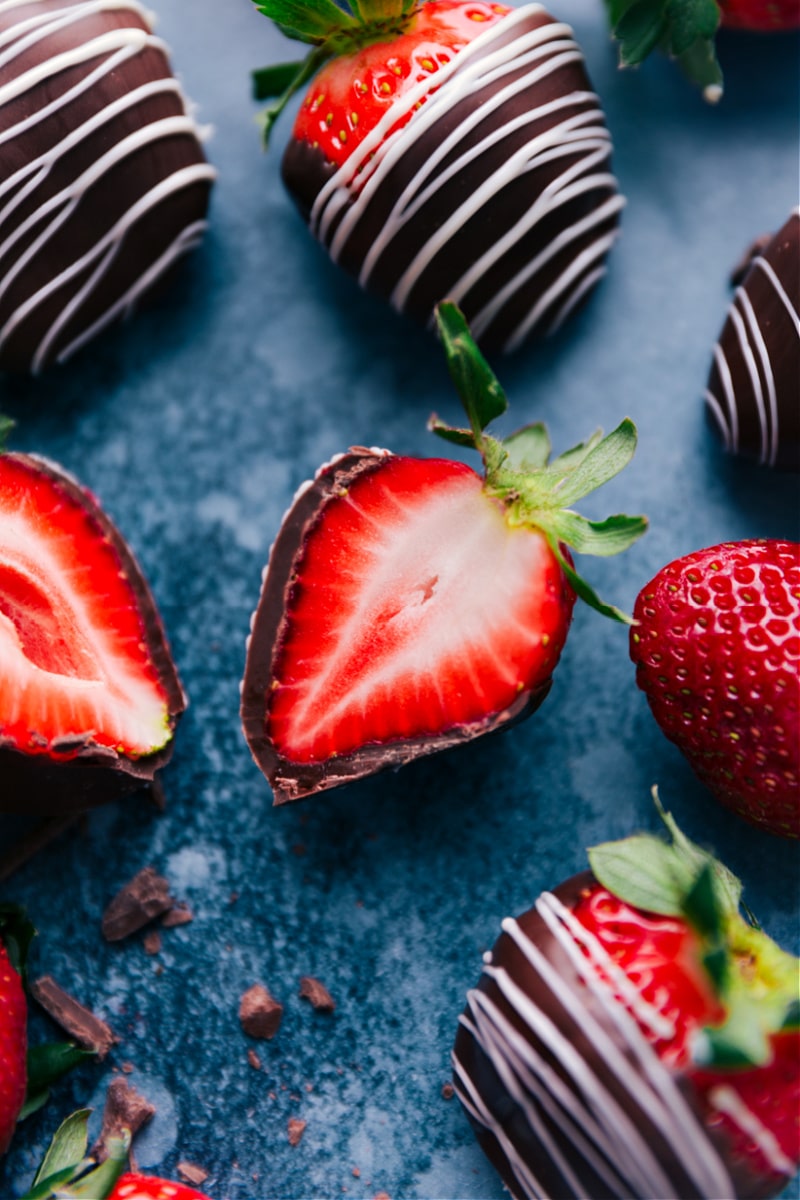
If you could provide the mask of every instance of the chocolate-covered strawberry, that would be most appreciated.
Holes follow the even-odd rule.
[[[31,930],[19,913],[4,906],[0,906],[0,1158],[4,1155],[9,1145],[25,1099],[27,1079],[26,1063],[27,1047],[27,1005],[22,981],[20,957],[24,952]]]
[[[362,0],[340,5],[331,0],[286,4],[281,0],[256,0],[257,7],[288,35],[313,46],[305,61],[256,71],[256,94],[263,99],[283,92],[264,117],[267,132],[291,94],[310,83],[283,158],[283,179],[314,234],[335,261],[399,310],[429,322],[436,303],[448,299],[460,304],[480,342],[512,349],[528,337],[553,332],[602,277],[623,204],[610,168],[611,141],[572,31],[534,3],[515,9],[481,0]]]
[[[58,466],[31,455],[0,452],[0,806],[0,810],[57,811],[96,804],[148,782],[171,755],[173,732],[186,703],[153,597],[130,548],[92,495]]]
[[[250,637],[242,694],[242,725],[254,756],[273,786],[276,802],[290,800],[444,749],[499,728],[531,712],[544,699],[567,635],[576,594],[607,615],[622,617],[618,610],[602,603],[573,567],[565,547],[603,556],[624,550],[646,529],[644,518],[620,516],[590,523],[570,506],[621,471],[635,450],[635,430],[628,420],[605,439],[600,433],[551,462],[546,430],[533,424],[501,442],[485,433],[485,426],[506,409],[506,399],[455,306],[443,305],[438,318],[451,373],[469,416],[469,429],[453,429],[432,418],[431,429],[448,440],[481,452],[484,475],[457,461],[399,456],[384,450],[356,448],[328,463],[297,496],[274,543]]]
[[[660,1197],[748,1200],[778,1196],[800,1164],[800,1047],[797,961],[739,914],[740,884],[720,863],[686,839],[666,814],[672,843],[644,834],[589,851],[591,870],[539,895],[534,907],[516,919],[504,920],[502,935],[486,957],[483,978],[468,997],[453,1055],[455,1087],[485,1152],[518,1200],[597,1196],[645,1200]]]
[[[706,391],[707,409],[727,449],[769,466],[800,471],[800,209],[794,211],[777,234],[755,242],[738,285],[715,349]]]
[[[800,546],[791,542],[765,539],[721,544],[691,553],[666,565],[640,592],[635,605],[630,647],[638,682],[663,733],[683,751],[697,775],[722,803],[761,828],[786,836],[800,837]]]

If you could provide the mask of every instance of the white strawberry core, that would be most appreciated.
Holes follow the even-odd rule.
[[[508,526],[502,505],[486,496],[478,475],[458,464],[442,463],[442,480],[419,490],[398,488],[396,477],[386,467],[328,506],[319,536],[312,535],[298,569],[298,603],[294,606],[271,704],[270,731],[278,744],[284,744],[295,758],[309,760],[347,751],[360,743],[419,735],[492,715],[512,704],[521,691],[549,675],[556,647],[548,636],[564,623],[556,595],[561,589],[560,572],[542,534]],[[394,459],[396,475],[416,460]]]
[[[82,559],[76,544],[74,524],[86,520],[84,514],[56,507],[49,522],[20,495],[18,512],[3,511],[0,532],[0,738],[10,739],[25,750],[45,750],[56,739],[91,736],[93,742],[123,749],[132,756],[150,753],[164,745],[170,735],[167,707],[144,643],[144,631],[135,616],[133,596],[107,540],[91,547],[91,559]]]

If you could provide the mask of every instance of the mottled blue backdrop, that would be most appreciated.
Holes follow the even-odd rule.
[[[97,812],[13,877],[4,894],[27,904],[40,929],[38,964],[108,1019],[123,1040],[106,1064],[84,1066],[22,1130],[0,1176],[2,1200],[21,1193],[57,1119],[86,1100],[99,1104],[114,1065],[133,1063],[132,1080],[159,1108],[137,1151],[141,1165],[168,1175],[182,1158],[203,1165],[214,1200],[369,1199],[382,1190],[395,1200],[499,1200],[501,1187],[479,1152],[457,1102],[441,1097],[458,1014],[503,916],[526,909],[540,891],[585,866],[584,846],[656,824],[648,793],[654,782],[689,834],[716,849],[746,881],[748,902],[775,938],[798,948],[798,848],[755,831],[720,811],[654,725],[628,659],[626,631],[580,608],[549,700],[529,722],[492,739],[279,811],[243,743],[237,713],[245,640],[268,550],[294,491],[323,461],[352,444],[383,445],[404,453],[442,454],[424,427],[432,408],[451,421],[460,416],[435,340],[366,297],[312,243],[279,183],[279,157],[291,121],[278,125],[273,152],[261,153],[247,71],[295,53],[246,0],[159,0],[159,27],[202,123],[212,126],[207,151],[219,171],[208,240],[156,307],[104,338],[70,365],[34,381],[0,377],[1,408],[18,420],[13,445],[56,458],[96,492],[134,547],[155,591],[191,701],[164,782],[169,807],[161,816],[141,797]],[[797,536],[798,481],[725,459],[705,422],[701,398],[713,345],[729,301],[728,272],[755,235],[782,225],[798,195],[797,38],[721,37],[727,92],[718,107],[707,106],[671,65],[656,60],[637,72],[619,73],[599,1],[561,0],[552,10],[574,24],[616,143],[615,165],[628,204],[608,277],[585,310],[552,342],[496,364],[512,403],[504,428],[542,417],[558,450],[630,414],[640,427],[640,448],[632,467],[588,503],[589,512],[647,512],[653,528],[623,559],[589,562],[586,572],[606,597],[630,609],[640,587],[669,559],[703,545],[751,536]],[[99,915],[119,884],[151,863],[194,910],[194,923],[164,933],[161,954],[147,957],[139,937],[111,947],[100,939]],[[276,1040],[257,1045],[263,1069],[250,1067],[236,1012],[241,992],[262,980],[286,1007]],[[316,1012],[296,994],[305,973],[323,979],[338,1003],[333,1016]],[[0,817],[0,848],[14,841],[21,823]],[[298,1147],[286,1139],[290,1116],[308,1122]],[[52,1031],[37,1017],[35,1037]]]

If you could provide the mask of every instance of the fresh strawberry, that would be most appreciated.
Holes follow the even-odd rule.
[[[609,169],[611,142],[571,30],[534,3],[517,9],[484,0],[335,0],[256,0],[256,6],[289,36],[313,46],[305,62],[275,66],[254,73],[258,98],[279,97],[263,117],[266,138],[292,93],[310,83],[283,158],[283,180],[314,234],[339,264],[399,310],[430,322],[437,301],[458,301],[481,342],[512,348],[524,339],[554,331],[601,278],[623,203]]]
[[[529,426],[502,442],[483,433],[487,424],[506,409],[506,399],[454,305],[442,305],[438,317],[450,369],[470,419],[470,429],[453,429],[432,418],[431,428],[447,440],[479,450],[484,460],[484,477],[461,463],[394,456],[387,451],[356,448],[327,465],[297,496],[274,545],[250,639],[242,695],[243,728],[255,758],[272,784],[278,804],[463,742],[526,715],[544,699],[568,631],[576,593],[607,615],[625,619],[618,610],[603,604],[574,570],[563,545],[598,555],[620,552],[645,531],[645,519],[619,516],[591,523],[567,507],[617,474],[635,451],[635,429],[627,421],[604,440],[600,433],[548,465],[549,443],[542,425]]]
[[[139,1174],[127,1173],[121,1176],[107,1200],[210,1200],[206,1195],[187,1185],[155,1177]]]
[[[788,31],[800,27],[800,0],[699,0],[690,4],[678,5],[669,0],[605,0],[614,36],[619,42],[620,66],[638,66],[656,49],[675,59],[690,80],[702,88],[707,101],[717,102],[723,94],[723,75],[716,55],[715,36],[719,27],[752,31]]]
[[[15,931],[18,925],[18,918],[7,909],[0,909],[0,1158],[7,1151],[24,1102],[27,1083],[26,1059],[27,1053],[27,1005],[20,971],[18,954],[19,942]]]
[[[0,809],[83,807],[149,781],[171,753],[173,730],[186,704],[153,598],[130,549],[94,497],[56,465],[24,454],[0,453],[0,768],[3,778]]]
[[[641,591],[635,605],[630,645],[639,683],[662,730],[685,754],[696,773],[721,802],[760,827],[788,837],[800,835],[800,545],[783,541],[757,540],[717,545],[685,556],[665,566]]]
[[[798,962],[739,914],[741,885],[719,862],[684,838],[669,814],[661,813],[672,835],[671,844],[647,834],[596,847],[588,853],[592,869],[541,895],[535,907],[515,921],[503,921],[503,935],[487,957],[484,979],[468,998],[454,1050],[455,1085],[482,1144],[515,1196],[756,1197],[778,1196],[800,1164],[800,1011],[798,1007]]]

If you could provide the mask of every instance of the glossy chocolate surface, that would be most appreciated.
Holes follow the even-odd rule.
[[[134,0],[122,6],[107,0],[31,0],[22,4],[5,0],[0,8],[0,368],[37,372],[54,361],[64,361],[112,321],[130,314],[142,296],[202,237],[214,170],[205,161],[197,130],[169,64],[164,43],[152,33],[146,11]]]
[[[759,239],[745,271],[737,275],[738,286],[715,350],[706,392],[707,410],[727,449],[772,467],[800,471],[800,210],[795,210],[780,231],[770,239]]]

